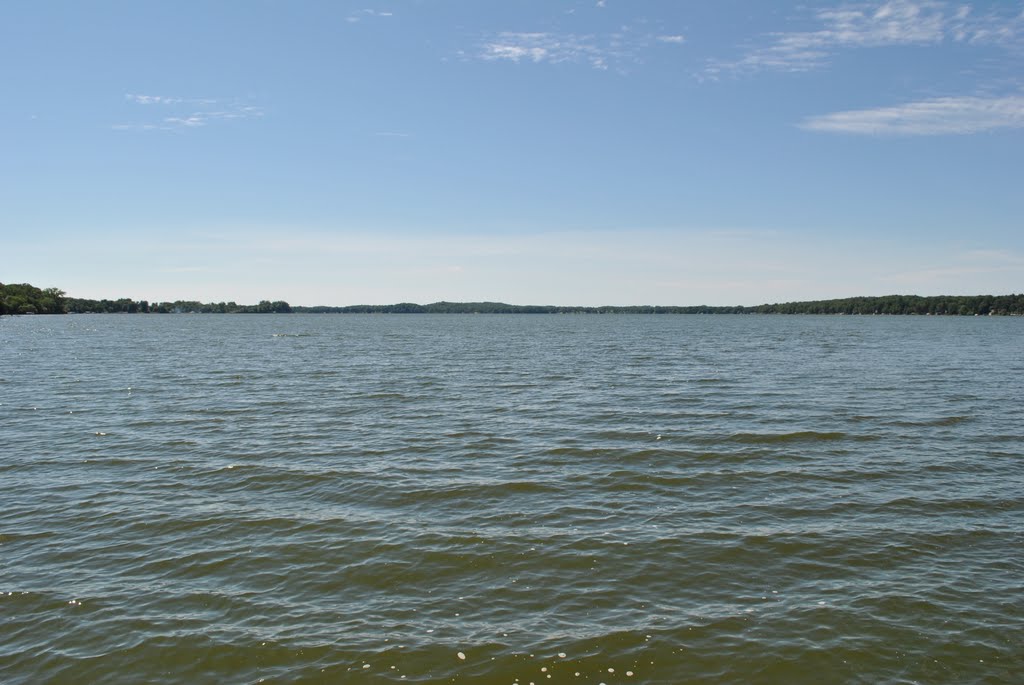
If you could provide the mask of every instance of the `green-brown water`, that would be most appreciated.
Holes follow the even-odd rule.
[[[1024,673],[1024,319],[903,317],[608,316],[153,316],[4,317],[0,323],[0,681],[6,683],[286,683],[1018,683]]]

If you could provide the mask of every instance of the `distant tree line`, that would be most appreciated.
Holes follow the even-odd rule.
[[[829,300],[760,305],[749,309],[758,313],[781,314],[907,315],[1024,315],[1024,294],[995,296],[990,295],[970,296],[929,296],[895,295],[876,297],[859,297]]]
[[[134,301],[129,299],[107,300],[96,300],[68,298],[67,313],[250,313],[291,313],[292,309],[288,303],[283,301],[270,301],[264,300],[255,305],[240,305],[234,302],[204,303],[193,301],[156,302],[150,303],[144,300]]]
[[[255,305],[240,305],[233,302],[205,303],[195,301],[153,302],[123,298],[113,300],[105,299],[68,298],[65,292],[55,288],[42,289],[26,284],[0,284],[0,315],[11,314],[117,313],[292,313],[292,308],[287,302],[264,300]]]
[[[286,302],[263,300],[254,305],[240,305],[234,302],[204,303],[196,301],[153,302],[123,298],[115,300],[71,298],[57,288],[41,289],[28,284],[0,284],[0,314],[128,313],[332,313],[415,314],[419,313],[460,314],[826,314],[849,315],[1024,315],[1024,295],[935,296],[929,297],[897,295],[769,304],[754,306],[613,306],[591,307],[529,305],[513,305],[495,302],[462,303],[440,302],[423,305],[411,304],[293,307]]]

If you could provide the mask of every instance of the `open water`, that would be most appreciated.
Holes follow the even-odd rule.
[[[754,316],[84,315],[0,319],[0,683],[669,683],[1024,683],[1024,319],[1002,318]]]

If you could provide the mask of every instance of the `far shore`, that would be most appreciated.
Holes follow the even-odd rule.
[[[240,305],[234,302],[207,302],[178,300],[171,302],[152,302],[127,298],[101,300],[69,297],[57,288],[41,289],[28,284],[0,284],[0,315],[112,313],[145,314],[215,313],[246,314],[289,314],[296,313],[333,314],[809,314],[854,315],[997,316],[1024,316],[1024,294],[997,295],[947,296],[890,295],[741,306],[666,306],[660,305],[602,306],[515,305],[497,302],[437,302],[429,304],[402,303],[381,305],[315,306],[293,306],[282,300],[264,300],[254,305]]]

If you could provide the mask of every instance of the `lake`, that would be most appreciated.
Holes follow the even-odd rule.
[[[1024,318],[927,317],[494,315],[71,315],[0,318],[0,681],[7,683],[681,683],[1020,683],[1024,661]]]

